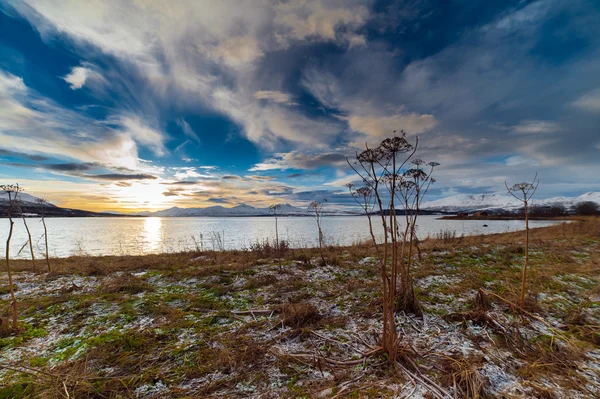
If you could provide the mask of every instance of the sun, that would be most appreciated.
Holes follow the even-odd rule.
[[[169,197],[164,195],[165,188],[160,179],[149,181],[133,182],[126,186],[118,186],[113,194],[116,198],[122,208],[134,211],[143,210],[152,210],[163,209],[171,204],[174,200]]]

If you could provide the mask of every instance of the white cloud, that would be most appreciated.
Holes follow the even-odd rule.
[[[600,89],[598,89],[588,93],[584,95],[574,102],[571,105],[587,111],[600,111]]]
[[[82,67],[74,67],[69,74],[63,77],[66,82],[70,84],[71,89],[76,90],[82,88],[86,81],[88,77],[89,73],[89,69]]]
[[[131,115],[127,116],[124,116],[119,119],[124,133],[131,136],[138,142],[151,149],[156,155],[161,156],[165,154],[166,150],[164,143],[166,136],[159,131],[149,126],[142,121],[140,117]]]
[[[421,133],[436,126],[438,122],[432,115],[426,114],[406,113],[404,114],[400,113],[387,116],[366,116],[352,115],[347,118],[349,124],[352,129],[366,134],[373,138],[382,139],[391,135],[394,130],[398,131],[403,129],[412,134]]]
[[[558,131],[560,127],[557,123],[549,121],[535,120],[525,120],[514,126],[513,126],[512,130],[517,133],[522,134],[531,134],[546,133],[550,133]]]
[[[539,163],[533,159],[519,155],[515,155],[510,157],[505,160],[506,165],[509,166],[518,166],[522,165],[535,166],[539,166]]]
[[[431,114],[422,114],[408,111],[401,105],[392,104],[384,98],[379,98],[366,91],[352,92],[352,88],[345,84],[343,80],[331,74],[314,69],[306,70],[302,82],[305,88],[311,92],[321,103],[330,108],[334,108],[342,111],[347,115],[338,117],[346,122],[353,131],[363,133],[369,141],[378,141],[391,135],[393,131],[405,130],[410,134],[422,133],[435,127],[438,123],[437,119]]]
[[[257,39],[249,36],[240,36],[236,37],[230,38],[224,41],[215,48],[213,54],[221,59],[226,65],[233,67],[239,67],[253,62],[262,57],[264,53],[260,48],[259,44]]]
[[[26,87],[21,78],[0,71],[0,141],[4,148],[29,153],[46,154],[50,156],[74,159],[86,162],[96,162],[133,170],[156,171],[154,167],[147,165],[139,161],[137,143],[153,148],[159,152],[163,150],[162,143],[164,139],[161,133],[146,126],[135,116],[121,117],[113,117],[104,123],[99,123],[95,120],[84,115],[64,108]],[[111,124],[118,127],[110,127]]]
[[[188,138],[192,139],[198,143],[202,142],[197,134],[186,121],[182,118],[181,118],[177,120],[176,121],[177,125],[181,128],[185,136],[190,137]]]
[[[364,24],[368,16],[368,9],[358,2],[343,0],[329,0],[301,1],[278,2],[274,8],[275,12],[274,21],[278,29],[277,40],[285,45],[291,40],[302,40],[309,38],[336,40],[336,27],[345,26],[351,28],[357,28]]]
[[[283,49],[298,41],[334,41],[339,44],[358,46],[363,42],[357,31],[366,22],[368,15],[366,6],[372,0],[342,1],[303,1],[285,2],[266,0],[244,2],[225,0],[217,2],[183,1],[174,3],[152,0],[141,2],[130,0],[107,2],[74,2],[58,3],[48,0],[9,0],[17,10],[32,22],[47,41],[57,34],[64,34],[76,44],[75,48],[87,52],[102,51],[135,66],[145,79],[145,91],[136,90],[126,78],[104,71],[103,75],[110,79],[112,88],[123,86],[127,88],[127,96],[133,96],[146,115],[154,112],[152,101],[172,103],[184,107],[202,106],[212,108],[230,117],[242,126],[247,137],[259,145],[273,146],[281,139],[302,143],[310,142],[329,143],[341,130],[342,124],[325,120],[309,119],[298,110],[282,107],[281,97],[273,97],[268,101],[261,101],[253,95],[266,86],[265,80],[271,81],[269,76],[257,74],[257,67],[266,53]],[[78,69],[68,76],[73,89],[89,84],[90,72]]]

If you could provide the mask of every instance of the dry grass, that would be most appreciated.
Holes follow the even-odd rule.
[[[487,383],[480,373],[479,370],[483,364],[483,357],[474,357],[468,358],[455,356],[453,357],[447,357],[443,360],[441,365],[445,372],[443,379],[446,385],[452,387],[455,393],[455,397],[460,397],[466,399],[484,399],[488,397],[485,391]]]
[[[309,303],[303,302],[297,303],[289,303],[282,306],[281,309],[282,321],[283,325],[291,327],[296,329],[301,328],[319,321],[322,317],[315,306]]]
[[[77,257],[53,260],[54,271],[44,276],[29,273],[30,261],[14,261],[22,314],[23,336],[0,338],[0,351],[32,369],[1,375],[0,398],[66,398],[100,398],[141,397],[138,389],[163,383],[169,388],[163,397],[336,397],[407,397],[414,387],[409,377],[384,365],[386,360],[376,356],[364,363],[356,354],[377,346],[381,305],[377,264],[368,260],[375,252],[368,243],[344,248],[294,249],[270,256],[261,251],[204,252],[127,257]],[[582,370],[592,367],[589,351],[599,351],[600,337],[600,219],[587,217],[580,222],[531,230],[530,288],[534,294],[526,311],[551,324],[553,329],[506,302],[482,293],[481,288],[510,302],[518,302],[523,251],[521,232],[457,239],[426,240],[421,243],[422,257],[413,270],[419,297],[425,308],[427,323],[398,316],[409,358],[430,378],[460,398],[513,398],[510,393],[502,392],[477,369],[499,363],[529,397],[570,397],[574,391],[587,398],[600,393]],[[26,353],[37,340],[41,341],[32,358],[19,358],[16,353]],[[288,356],[274,356],[268,349],[275,347]],[[253,309],[265,310],[259,314],[243,313]],[[290,356],[301,349],[306,357]],[[8,306],[6,299],[0,299],[0,309]],[[460,344],[471,349],[464,353]],[[32,284],[38,288],[29,293]]]

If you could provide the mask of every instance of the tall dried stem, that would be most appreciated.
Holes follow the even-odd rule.
[[[49,257],[48,234],[47,228],[45,220],[45,212],[47,204],[46,200],[42,198],[40,198],[36,201],[37,203],[40,211],[41,219],[43,226],[44,230],[45,248],[45,255],[47,266],[48,272],[51,272]]]
[[[539,181],[537,173],[536,173],[531,183],[525,182],[518,183],[509,188],[505,181],[505,186],[508,192],[515,198],[523,203],[525,218],[525,258],[522,273],[520,300],[520,307],[523,308],[525,303],[526,286],[529,257],[529,220],[528,216],[529,210],[528,206],[531,199],[535,193],[539,185]]]
[[[17,200],[17,203],[20,215],[21,215],[26,232],[28,236],[28,241],[31,257],[32,269],[35,274],[36,272],[35,255],[34,253],[32,239],[30,230],[27,223],[27,220],[23,212],[21,204],[21,201]]]
[[[11,298],[12,318],[12,328],[17,331],[18,327],[18,306],[15,294],[11,268],[10,265],[10,242],[12,237],[14,226],[14,221],[12,217],[12,213],[16,204],[18,193],[22,191],[18,184],[14,185],[1,185],[0,188],[3,192],[7,193],[8,199],[8,207],[7,214],[9,221],[9,233],[7,238],[5,255],[6,259],[6,266],[9,283],[9,289]]]

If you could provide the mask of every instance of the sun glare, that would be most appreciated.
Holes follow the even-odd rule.
[[[118,187],[117,191],[114,194],[118,199],[124,208],[139,210],[161,209],[173,202],[173,200],[163,195],[165,188],[158,180],[150,182],[140,182],[132,183],[131,186],[123,187]]]

